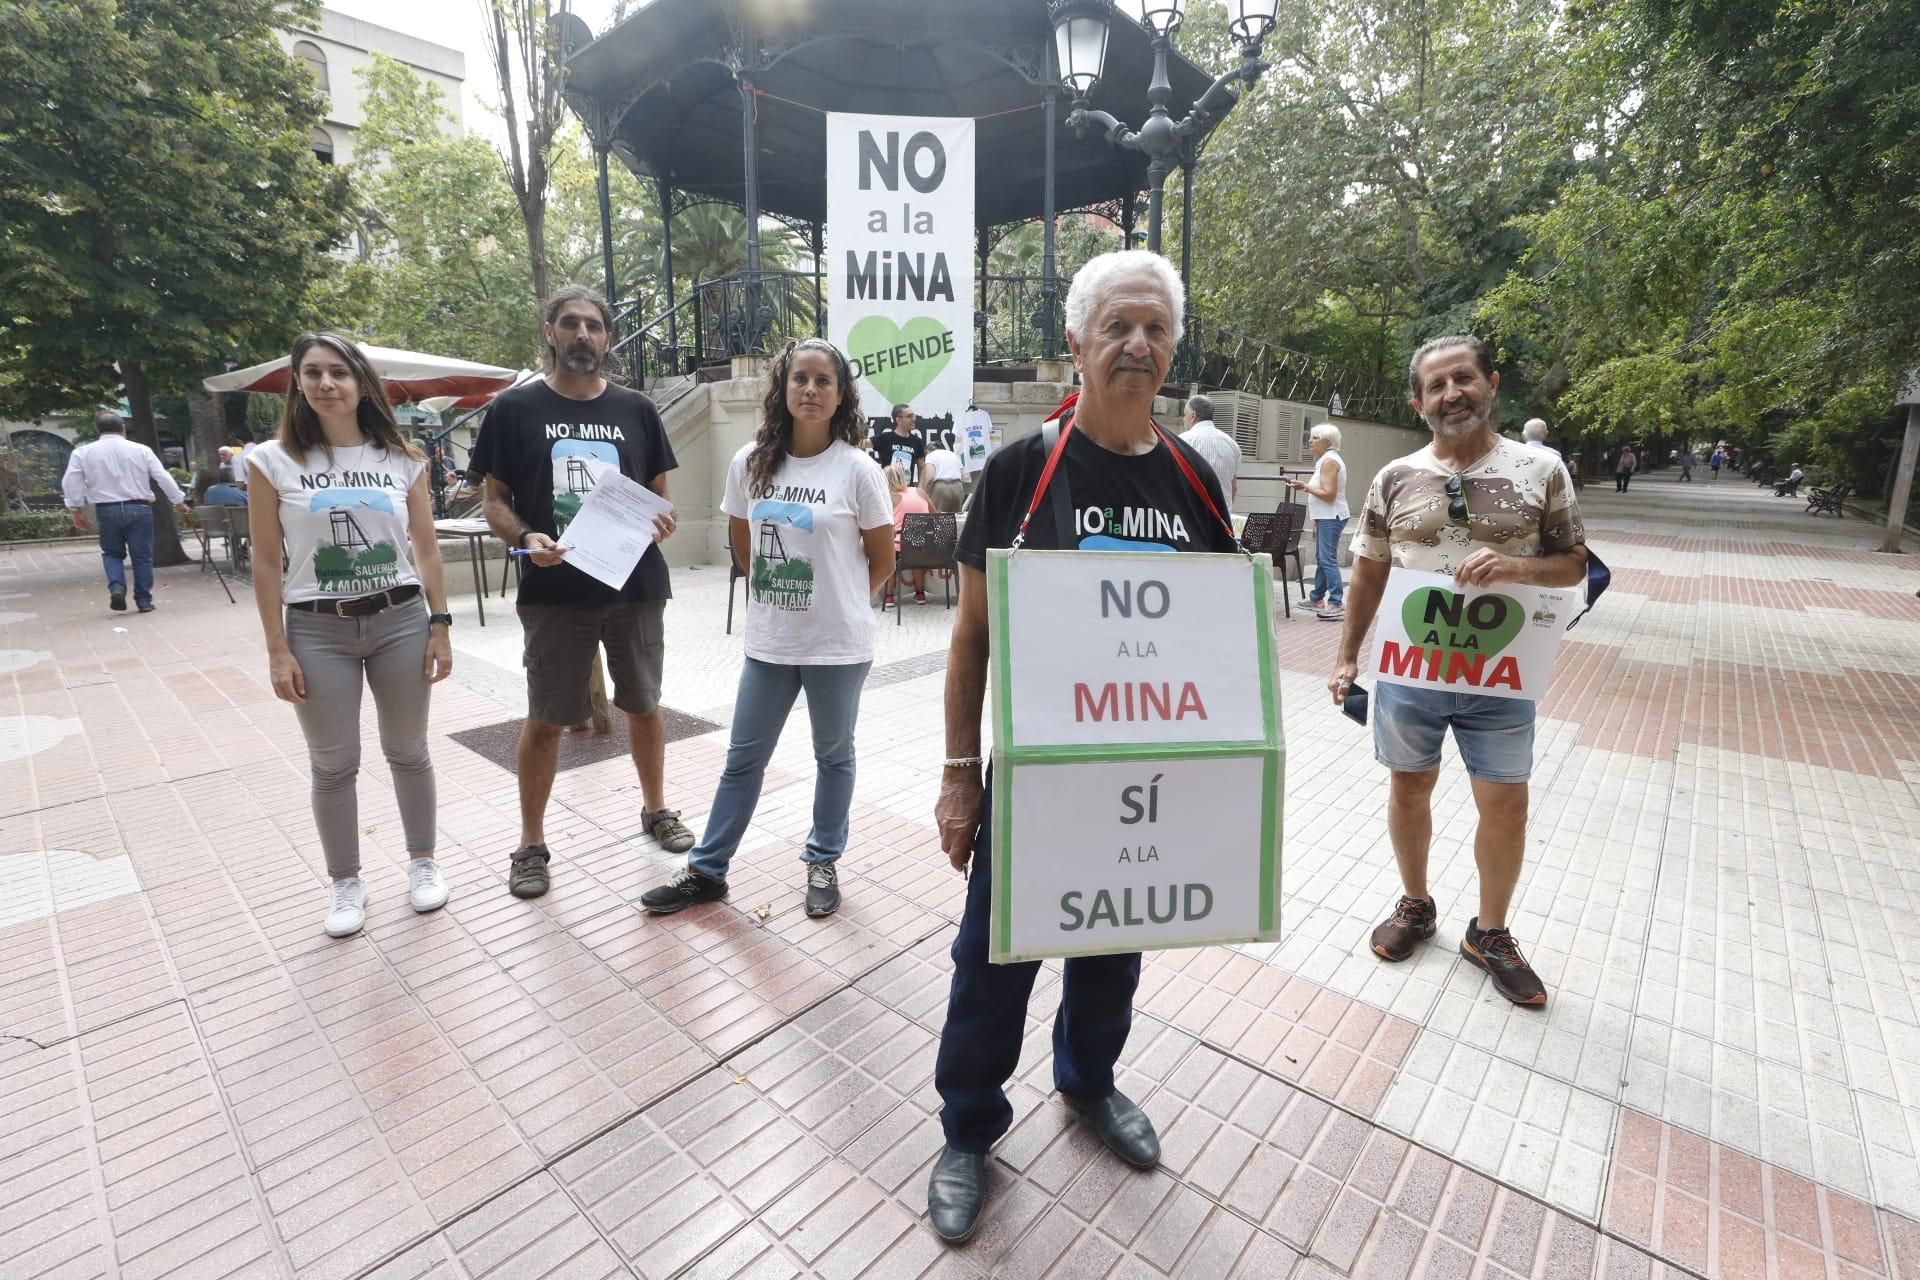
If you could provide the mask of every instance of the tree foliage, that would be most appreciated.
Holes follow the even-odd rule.
[[[344,177],[317,164],[308,137],[322,110],[310,77],[280,49],[273,28],[313,17],[318,5],[250,0],[150,0],[134,6],[102,0],[48,0],[0,8],[0,412],[23,416],[104,400],[125,383],[139,432],[152,440],[149,388],[183,390],[233,356],[247,362],[284,347],[312,303],[338,276],[327,250],[344,236],[349,205]]]

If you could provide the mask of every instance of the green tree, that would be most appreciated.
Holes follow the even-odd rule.
[[[1892,393],[1920,353],[1920,323],[1910,302],[1920,279],[1920,76],[1920,5],[1913,0],[1815,0],[1793,4],[1619,0],[1582,12],[1567,36],[1576,62],[1603,69],[1612,96],[1635,106],[1608,124],[1606,162],[1566,189],[1552,208],[1516,222],[1531,244],[1515,272],[1482,305],[1486,325],[1531,337],[1535,358],[1557,365],[1541,385],[1563,390],[1558,405],[1567,423],[1594,439],[1647,429],[1696,442],[1723,438],[1780,462],[1811,461],[1830,479],[1874,485],[1888,473]]]
[[[449,138],[443,127],[450,119],[439,89],[393,59],[378,54],[362,73],[365,122],[358,139],[354,177],[368,220],[369,259],[354,269],[370,297],[366,333],[374,342],[518,368],[536,360],[539,349],[538,311],[529,288],[530,270],[518,206],[490,144],[479,137]]]
[[[275,28],[316,19],[318,4],[248,0],[45,0],[0,8],[0,300],[0,415],[23,416],[102,401],[125,389],[133,438],[156,444],[151,397],[156,390],[185,391],[232,354],[245,362],[282,349],[339,273],[326,252],[346,233],[349,204],[345,177],[318,164],[308,139],[322,108],[311,79],[277,44]],[[155,555],[164,564],[184,560],[172,520],[165,517]]]

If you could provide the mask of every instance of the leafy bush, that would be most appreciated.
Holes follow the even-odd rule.
[[[64,512],[0,512],[0,542],[36,540],[62,537],[72,532],[70,517]]]

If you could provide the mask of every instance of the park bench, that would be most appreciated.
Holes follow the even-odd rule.
[[[1797,496],[1800,485],[1805,477],[1798,479],[1787,477],[1777,479],[1774,485],[1774,496]]]
[[[1854,489],[1848,483],[1830,488],[1812,488],[1808,501],[1807,514],[1829,512],[1838,517],[1844,517],[1843,504]]]

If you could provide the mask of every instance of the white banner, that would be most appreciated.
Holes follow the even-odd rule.
[[[1564,628],[1577,610],[1578,588],[1540,588],[1504,583],[1485,588],[1457,586],[1451,575],[1392,568],[1378,611],[1372,675],[1383,683],[1537,701],[1545,697]]]
[[[972,400],[974,352],[975,128],[972,119],[827,114],[828,337],[850,356],[860,377],[863,410],[869,417],[886,418],[895,403],[912,407],[930,433],[950,442],[953,426]]]

